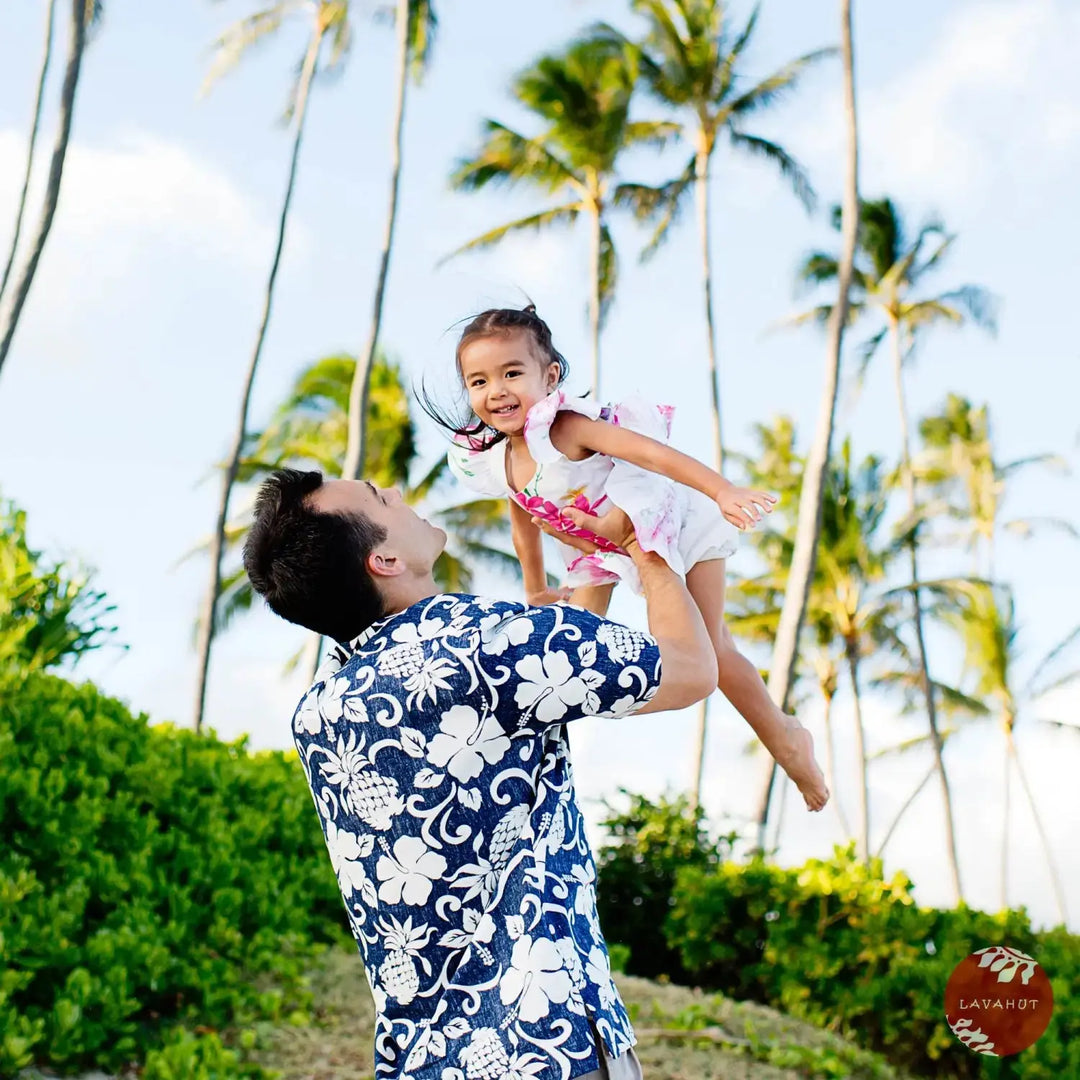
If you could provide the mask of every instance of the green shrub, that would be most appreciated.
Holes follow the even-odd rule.
[[[608,929],[612,943],[629,947],[618,952],[626,973],[648,978],[667,977],[678,983],[687,977],[678,950],[670,946],[663,930],[670,909],[677,871],[683,867],[711,868],[719,864],[731,839],[711,840],[705,830],[703,810],[691,817],[685,797],[672,800],[662,797],[658,802],[621,790],[629,805],[621,811],[606,803],[607,815],[602,823],[611,839],[598,851],[598,909],[602,926]]]
[[[911,896],[912,883],[902,873],[885,882],[879,860],[866,866],[855,859],[853,848],[837,848],[831,860],[811,860],[800,868],[784,869],[755,859],[745,864],[724,864],[710,870],[692,866],[679,872],[666,930],[670,947],[678,948],[684,966],[700,984],[733,997],[758,1000],[836,1032],[920,1075],[960,1077],[998,1077],[1002,1062],[980,1058],[961,1046],[948,1031],[943,1014],[944,987],[955,965],[978,948],[1001,942],[1035,955],[1052,979],[1056,1008],[1050,1027],[1038,1043],[1008,1063],[1013,1075],[1031,1080],[1080,1075],[1080,939],[1061,930],[1037,935],[1022,910],[991,915],[962,907],[952,911],[918,908]]]
[[[75,686],[57,677],[38,674],[0,691],[0,900],[0,1076],[29,1063],[112,1068],[142,1057],[176,1022],[216,1028],[291,1008],[302,999],[302,971],[319,944],[347,939],[341,901],[301,769],[285,753],[248,753],[243,740],[229,744],[166,727],[153,727],[89,685]],[[259,990],[257,975],[274,974],[276,991]]]

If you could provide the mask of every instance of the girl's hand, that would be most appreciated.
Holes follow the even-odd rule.
[[[550,588],[526,593],[526,602],[532,607],[543,606],[569,600],[574,592],[570,587]]]
[[[761,490],[739,487],[730,485],[718,494],[715,500],[727,521],[742,530],[761,521],[761,510],[770,514],[778,500],[776,496]]]

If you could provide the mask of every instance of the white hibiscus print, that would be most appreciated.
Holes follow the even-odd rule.
[[[490,765],[498,763],[510,748],[511,743],[498,721],[490,715],[482,720],[474,708],[464,705],[456,705],[441,715],[440,732],[433,737],[427,747],[427,759],[434,766],[446,769],[459,782],[465,783],[480,775],[485,762]]]
[[[634,694],[630,694],[617,700],[607,709],[598,715],[608,718],[616,718],[624,716],[634,711],[651,698],[652,694],[647,697],[640,697]]]
[[[324,718],[332,724],[336,724],[343,719],[350,723],[365,723],[369,720],[367,710],[360,694],[348,692],[352,682],[349,678],[340,677],[329,680],[324,686],[319,696],[319,707]]]
[[[374,893],[361,860],[372,853],[374,840],[370,835],[360,836],[348,830],[339,828],[333,820],[326,820],[326,842],[334,871],[338,878],[342,892],[347,899],[355,892],[362,892],[366,900],[370,899],[369,892],[373,898]]]
[[[310,735],[319,735],[322,729],[322,719],[319,708],[318,694],[312,691],[305,696],[296,712],[293,726],[296,733],[305,732]]]
[[[511,963],[500,983],[500,999],[505,1006],[516,1001],[518,1016],[525,1022],[535,1022],[548,1015],[551,1002],[564,1003],[570,995],[571,981],[569,973],[563,968],[561,958],[555,946],[549,939],[541,938],[535,942],[526,934],[515,942],[511,956]]]
[[[611,982],[611,975],[608,954],[597,946],[592,947],[586,965],[586,975],[597,990],[601,1007],[606,1009],[615,1003],[615,992]]]
[[[516,670],[521,679],[515,691],[515,704],[523,710],[535,706],[535,716],[542,723],[556,722],[563,717],[570,706],[578,706],[585,703],[591,691],[604,682],[604,676],[593,668],[585,668],[577,675],[565,651],[552,651],[542,656],[527,656],[517,662]]]
[[[502,613],[495,612],[486,616],[480,620],[481,644],[481,651],[490,655],[502,655],[508,647],[526,644],[535,627],[530,619],[522,617],[508,617]]]
[[[378,900],[393,904],[403,902],[408,905],[421,906],[426,904],[432,892],[432,882],[443,874],[447,868],[446,859],[441,855],[428,849],[423,840],[418,837],[402,836],[395,841],[392,856],[383,854],[376,864],[376,875],[381,884],[378,891]]]

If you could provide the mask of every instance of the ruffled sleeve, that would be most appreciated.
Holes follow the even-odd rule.
[[[573,411],[594,420],[600,419],[604,411],[600,404],[588,398],[568,397],[563,390],[556,390],[532,406],[527,415],[524,430],[524,437],[531,456],[536,463],[542,465],[551,463],[563,456],[550,440],[550,429],[559,411]]]
[[[467,436],[455,435],[454,440],[447,452],[450,471],[466,487],[477,494],[489,497],[501,497],[509,494],[509,487],[505,479],[504,471],[496,471],[494,466],[503,459],[504,443],[500,442],[485,450],[477,449],[474,441]]]

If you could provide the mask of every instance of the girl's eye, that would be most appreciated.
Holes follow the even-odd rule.
[[[516,370],[512,370],[507,372],[506,377],[509,378],[521,374],[521,372]]]

